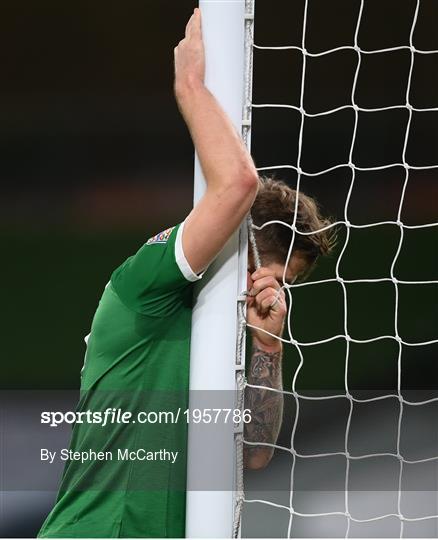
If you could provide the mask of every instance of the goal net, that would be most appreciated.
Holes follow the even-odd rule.
[[[247,49],[245,134],[252,127],[252,152],[260,172],[286,181],[299,192],[313,195],[333,214],[338,237],[337,253],[315,270],[307,281],[283,286],[288,298],[288,318],[283,338],[284,423],[270,465],[262,471],[244,472],[235,517],[243,537],[436,537],[438,533],[438,386],[434,366],[438,345],[437,317],[436,210],[436,175],[438,171],[436,140],[438,101],[436,90],[438,42],[432,21],[436,19],[436,4],[430,0],[379,3],[371,0],[343,1],[295,0],[291,2],[247,3],[246,32]],[[309,234],[299,230],[295,215],[292,225],[274,221],[260,225],[266,228],[277,222],[291,230],[290,261],[297,235]],[[254,86],[251,98],[252,54],[254,58]],[[244,445],[268,444],[244,440]],[[256,240],[258,227],[252,227]]]

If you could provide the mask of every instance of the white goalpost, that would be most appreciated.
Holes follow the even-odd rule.
[[[226,406],[233,409],[236,405],[231,397],[242,378],[244,360],[236,365],[236,351],[239,334],[238,297],[246,288],[247,242],[247,228],[243,224],[241,229],[233,235],[218,258],[210,267],[196,292],[196,302],[193,310],[190,377],[190,407],[197,401],[198,394],[220,392],[230,397],[230,402]],[[239,430],[235,433],[228,431],[222,439],[212,441],[202,435],[203,425],[190,423],[188,446],[188,484],[186,520],[186,537],[232,537],[235,519],[236,495],[236,475],[241,473],[237,468],[236,452],[239,452]],[[215,96],[229,116],[239,133],[243,126],[245,91],[250,91],[250,79],[245,78],[247,58],[245,52],[245,24],[247,9],[253,3],[243,0],[200,0],[199,5],[202,15],[202,27],[206,57],[206,85]],[[229,478],[224,481],[231,489],[219,490],[213,486],[211,490],[196,489],[190,490],[197,478],[207,478],[212,466]],[[194,203],[201,198],[205,190],[205,182],[197,155],[195,165]],[[221,462],[191,458],[194,454],[206,456],[220,456]],[[245,139],[249,142],[249,121],[244,128]],[[240,356],[244,358],[244,342],[239,348]]]
[[[295,409],[289,440],[284,445],[263,443],[288,458],[286,499],[248,496],[244,491],[241,453],[243,444],[257,445],[261,443],[244,441],[241,426],[218,442],[201,436],[202,425],[189,424],[188,465],[188,485],[195,485],[194,479],[208,476],[208,469],[215,466],[222,471],[232,489],[190,490],[187,494],[186,537],[239,537],[242,512],[248,511],[263,523],[266,513],[273,512],[284,525],[280,535],[289,538],[312,530],[297,527],[297,522],[337,519],[336,529],[330,530],[326,520],[312,536],[384,536],[393,537],[416,536],[407,529],[411,526],[426,524],[438,531],[438,508],[422,512],[405,501],[407,469],[428,464],[438,465],[438,450],[410,456],[403,443],[407,414],[438,404],[438,397],[413,400],[403,391],[404,355],[407,349],[421,349],[438,344],[438,333],[427,339],[413,339],[405,336],[400,321],[401,287],[438,286],[437,279],[407,279],[399,276],[397,267],[407,234],[421,232],[438,226],[437,219],[421,224],[407,224],[403,214],[413,174],[438,171],[438,159],[423,163],[411,163],[408,150],[412,136],[414,115],[438,114],[438,105],[422,107],[415,104],[412,90],[415,64],[419,56],[438,55],[438,50],[423,49],[416,43],[415,33],[424,0],[414,0],[407,41],[390,48],[366,48],[361,45],[360,32],[367,0],[358,0],[352,42],[313,53],[308,44],[309,8],[312,0],[299,0],[304,8],[300,43],[277,45],[253,42],[255,0],[200,0],[206,51],[206,84],[227,112],[250,149],[251,113],[255,109],[293,111],[299,118],[296,157],[287,162],[277,163],[258,161],[259,172],[292,171],[296,174],[297,208],[300,192],[306,179],[322,179],[334,171],[348,172],[348,187],[341,217],[327,228],[344,227],[345,239],[340,246],[333,274],[327,278],[292,284],[282,283],[289,300],[289,309],[284,336],[279,339],[297,355],[298,362],[287,390],[282,393],[291,400]],[[291,242],[286,264],[290,261],[297,235],[315,234],[299,230],[296,210],[292,224],[272,221],[255,228],[249,219],[233,237],[199,286],[193,314],[190,379],[191,401],[197,391],[233,391],[248,386],[244,376],[245,299],[241,296],[246,287],[248,232],[252,242],[253,231],[276,223],[290,228]],[[293,51],[301,55],[299,103],[252,102],[252,55],[254,51]],[[361,104],[357,96],[358,81],[365,58],[395,51],[404,51],[410,56],[403,102],[369,108]],[[332,283],[340,289],[343,314],[339,333],[318,340],[306,341],[298,338],[292,320],[295,293]],[[316,112],[306,109],[306,83],[308,79],[308,66],[313,59],[335,54],[340,51],[349,51],[356,56],[346,104]],[[356,224],[351,214],[351,201],[360,173],[396,170],[402,171],[403,179],[395,219]],[[396,349],[397,383],[393,390],[377,397],[358,398],[349,382],[353,364],[351,348],[384,341],[391,343]],[[345,158],[331,167],[308,171],[303,159],[306,124],[310,118],[328,117],[344,110],[352,111],[353,121]],[[369,166],[356,160],[360,115],[373,115],[390,110],[405,112],[407,118],[398,159]],[[380,231],[382,226],[393,227],[398,234],[395,252],[386,275],[374,279],[358,275],[356,279],[346,278],[341,269],[355,230]],[[394,304],[391,308],[393,332],[379,332],[368,338],[356,335],[351,325],[350,284],[387,284],[393,290]],[[303,508],[297,499],[297,479],[300,465],[334,457],[342,459],[341,507],[316,511],[310,504]],[[297,445],[297,433],[303,420],[303,409],[309,404],[328,405],[341,402],[348,410],[341,436],[341,448],[336,451],[302,452]],[[359,513],[353,504],[353,492],[360,490],[354,485],[352,470],[358,464],[388,460],[395,466],[394,509],[373,511],[366,515]],[[339,393],[315,397],[301,391],[298,382],[308,360],[308,350],[335,342],[343,343],[345,353],[342,358],[343,382]],[[390,451],[356,451],[352,449],[352,432],[356,427],[355,413],[362,404],[394,404],[396,411],[394,448]],[[206,186],[197,158],[195,164],[195,203],[202,195]],[[220,464],[190,457],[213,454],[222,456]],[[377,525],[373,534],[362,533],[367,525]],[[438,502],[437,489],[424,496]]]

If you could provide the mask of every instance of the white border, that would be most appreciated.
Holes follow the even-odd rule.
[[[182,222],[178,228],[175,243],[175,256],[177,264],[179,268],[183,275],[188,281],[193,282],[197,281],[202,278],[204,272],[197,274],[193,271],[185,256],[183,249],[182,242],[182,236],[185,222]]]

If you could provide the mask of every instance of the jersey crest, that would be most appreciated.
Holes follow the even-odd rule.
[[[163,231],[148,239],[146,243],[148,245],[159,243],[166,243],[168,240],[174,228],[175,227],[171,227]]]

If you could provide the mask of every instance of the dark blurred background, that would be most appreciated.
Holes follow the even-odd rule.
[[[84,350],[82,338],[88,331],[96,304],[113,269],[155,232],[182,220],[192,207],[193,151],[191,141],[173,98],[173,49],[183,36],[186,21],[197,3],[189,1],[85,1],[16,0],[2,3],[0,9],[0,56],[1,60],[0,111],[1,239],[3,247],[4,303],[2,326],[6,337],[2,370],[2,385],[11,388],[59,387],[77,388]]]
[[[197,2],[186,0],[139,1],[83,0],[4,0],[0,7],[0,173],[2,184],[0,207],[3,283],[1,388],[6,389],[77,389],[85,348],[83,337],[88,333],[95,307],[113,269],[154,233],[183,219],[192,205],[193,147],[172,95],[173,48],[183,36],[184,26]],[[405,104],[411,52],[405,50],[363,56],[355,97],[357,105],[370,108]],[[343,51],[307,60],[304,106],[307,112],[314,113],[351,103],[351,91],[357,59],[355,51]],[[353,163],[362,168],[400,162],[408,117],[406,108],[373,113],[360,113]],[[402,166],[379,171],[358,172],[348,208],[348,220],[358,224],[396,219],[406,173]],[[294,290],[293,332],[302,341],[318,340],[343,332],[343,296],[339,284],[328,284]],[[305,121],[302,164],[304,171],[313,172],[348,161],[354,116],[350,109]],[[296,164],[300,115],[296,111],[258,108],[253,114],[253,153],[257,166]],[[400,236],[398,227],[389,225],[353,231],[340,270],[347,279],[388,277]],[[298,51],[255,51],[254,103],[299,104],[302,58]],[[358,42],[364,50],[408,45],[416,0],[366,0]],[[394,286],[389,283],[348,286],[350,336],[360,339],[394,333]],[[310,0],[305,46],[311,53],[353,43],[359,0]],[[351,348],[350,389],[386,392],[397,387],[397,348],[390,339]],[[301,45],[304,0],[257,0],[255,42],[260,45]],[[399,333],[408,342],[437,339],[437,285],[400,286]],[[436,227],[426,229],[406,230],[395,272],[399,280],[438,280]],[[344,388],[345,343],[339,341],[305,350],[307,362],[298,381],[299,389],[336,391]],[[401,218],[409,226],[437,221],[437,169],[410,172]],[[352,172],[344,168],[317,177],[302,177],[301,190],[318,198],[324,213],[342,220]],[[436,345],[403,348],[403,388],[437,395]],[[407,146],[406,161],[414,166],[437,165],[437,112],[414,112]],[[415,54],[409,102],[417,108],[438,107],[438,54]],[[413,42],[417,49],[438,50],[438,3],[434,0],[421,0]],[[345,237],[345,229],[340,227],[338,251],[315,271],[311,279],[333,278],[336,260]],[[289,388],[299,358],[290,347],[285,356],[285,388]],[[26,528],[23,521],[9,535],[35,534],[38,518]],[[297,174],[283,169],[276,174],[294,186]]]

